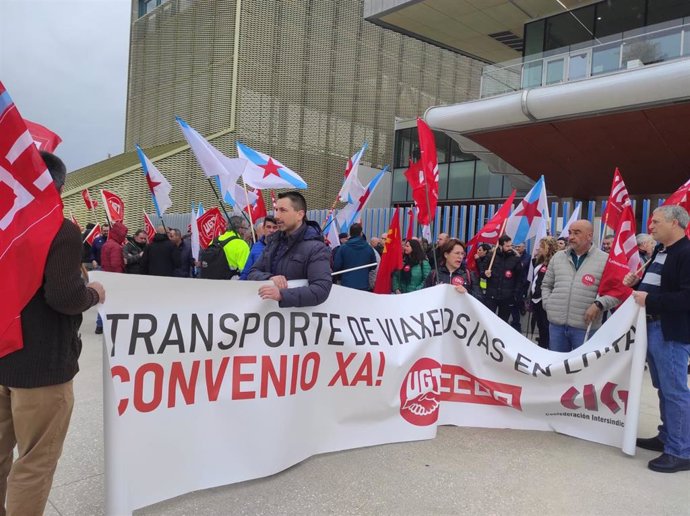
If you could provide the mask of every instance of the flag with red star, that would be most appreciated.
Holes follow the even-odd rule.
[[[160,218],[165,211],[172,206],[172,201],[170,197],[170,193],[172,189],[171,185],[163,175],[144,153],[140,146],[136,145],[137,154],[141,162],[147,184],[150,191],[155,209]]]
[[[549,218],[549,214],[546,189],[543,175],[524,198],[513,213],[509,217],[506,224],[505,233],[511,237],[514,245],[524,243],[534,237],[539,233],[540,228],[544,227]]]
[[[358,169],[361,158],[367,147],[367,143],[365,142],[361,149],[349,159],[345,171],[345,176],[343,184],[338,195],[340,201],[348,203],[353,203],[363,195],[365,188],[361,183],[358,176]]]
[[[245,159],[247,163],[242,176],[246,184],[256,189],[275,188],[306,189],[308,184],[296,173],[272,157],[257,151],[237,141],[238,158]]]
[[[229,158],[211,144],[199,133],[179,117],[175,117],[181,130],[205,176],[211,180],[215,179],[220,190],[220,194],[225,202],[234,207],[238,205],[240,209],[247,205],[247,196],[250,205],[256,200],[251,193],[247,195],[242,187],[236,183],[244,171],[247,163],[245,159],[235,158]]]

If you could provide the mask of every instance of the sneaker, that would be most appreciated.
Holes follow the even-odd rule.
[[[101,327],[96,327],[95,332],[95,334],[102,334],[103,332],[103,328]]]
[[[690,471],[690,458],[685,459],[677,457],[665,453],[655,459],[651,460],[648,464],[649,469],[657,472],[668,473],[673,473],[681,471]]]
[[[660,452],[664,452],[664,443],[660,440],[658,436],[650,438],[638,438],[636,441],[636,446],[648,450]]]

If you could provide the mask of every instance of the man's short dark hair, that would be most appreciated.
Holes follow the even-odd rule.
[[[297,211],[301,210],[305,212],[305,219],[306,221],[307,204],[305,199],[303,195],[296,191],[291,191],[278,194],[278,199],[288,198],[291,202],[293,209]]]
[[[478,249],[480,248],[484,250],[486,252],[488,252],[492,250],[492,246],[490,244],[486,243],[481,243],[480,245],[479,243]]]
[[[39,151],[42,158],[46,165],[56,187],[59,192],[64,185],[66,180],[66,167],[62,160],[53,154],[45,151]]]
[[[363,229],[361,224],[359,223],[355,223],[350,226],[349,231],[349,235],[351,238],[360,237],[362,233]]]
[[[272,216],[267,216],[264,218],[263,225],[264,226],[265,226],[267,222],[273,223],[273,224],[277,225],[277,220]]]
[[[140,229],[135,232],[134,237],[136,237],[142,234],[146,235],[148,238],[148,234],[145,230],[141,229]]]
[[[501,247],[502,246],[506,243],[512,241],[512,238],[508,235],[504,234],[499,238],[498,243]]]

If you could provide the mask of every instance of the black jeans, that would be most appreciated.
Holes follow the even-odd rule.
[[[492,312],[496,313],[497,308],[498,310],[498,317],[507,322],[508,322],[514,302],[513,300],[508,300],[502,301],[488,298],[484,300],[486,305]]]
[[[536,321],[539,333],[538,342],[539,346],[545,349],[549,349],[549,324],[546,311],[544,309],[541,301],[537,303],[532,303],[533,315]]]

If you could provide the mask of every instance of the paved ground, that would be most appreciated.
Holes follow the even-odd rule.
[[[513,515],[580,514],[631,515],[670,514],[690,514],[690,472],[668,475],[653,473],[646,468],[646,462],[658,454],[642,450],[633,458],[625,456],[617,449],[547,432],[442,427],[436,440],[380,446],[316,456],[272,477],[189,494],[137,511],[138,515],[318,514],[399,515],[443,514],[509,514]],[[103,450],[101,340],[93,335],[95,310],[86,315],[83,327],[84,343],[80,372],[75,381],[76,401],[70,430],[56,475],[46,515],[98,515],[104,512],[104,467]],[[647,376],[643,395],[640,435],[653,436],[657,423],[656,395]]]

